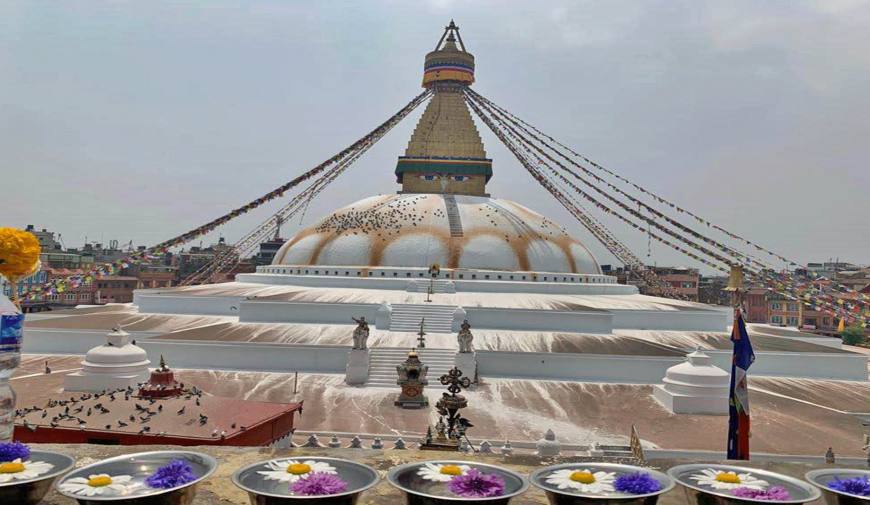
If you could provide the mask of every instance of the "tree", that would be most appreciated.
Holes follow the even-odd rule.
[[[848,327],[840,333],[843,343],[849,345],[859,345],[865,343],[865,337],[864,330],[860,324],[855,324]]]

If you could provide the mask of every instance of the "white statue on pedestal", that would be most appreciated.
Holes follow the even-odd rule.
[[[369,336],[369,330],[368,323],[363,315],[360,319],[352,318],[358,325],[353,334],[353,349],[358,350],[363,350],[367,348],[367,340]]]
[[[473,351],[472,343],[473,339],[473,335],[470,331],[470,325],[466,318],[461,325],[461,329],[457,336],[459,347],[459,353],[472,353]]]

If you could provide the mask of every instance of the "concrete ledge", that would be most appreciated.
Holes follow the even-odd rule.
[[[649,310],[627,309],[607,309],[613,316],[613,328],[620,329],[691,331],[711,331],[722,332],[726,331],[730,323],[731,314],[728,309],[722,310],[711,307],[710,309],[680,310]]]
[[[140,343],[140,347],[144,348],[152,361],[161,355],[172,356],[172,367],[178,368],[234,370],[268,372],[311,372],[345,374],[349,346],[330,346],[326,345],[312,346],[242,342],[233,343],[154,339]]]
[[[612,315],[607,311],[569,311],[495,308],[475,307],[464,307],[466,317],[474,328],[485,329],[500,329],[518,331],[562,331],[576,333],[585,333],[608,334],[612,333]]]
[[[152,294],[146,292],[134,291],[134,302],[138,307],[140,313],[182,314],[201,315],[221,315],[234,316],[238,315],[239,305],[244,298],[239,296],[208,296],[186,295]]]
[[[356,325],[351,317],[357,317],[364,316],[370,325],[375,325],[379,304],[326,303],[293,302],[254,300],[244,300],[240,303],[239,322],[248,322],[292,323],[305,324],[339,324]]]

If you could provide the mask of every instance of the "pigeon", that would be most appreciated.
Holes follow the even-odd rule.
[[[162,412],[163,408],[162,404],[160,405],[158,405],[158,412]]]
[[[127,427],[128,425],[128,424],[121,420],[118,420],[118,423],[119,427]]]
[[[186,406],[182,406],[182,408],[177,411],[177,415],[183,415],[185,411]]]
[[[231,425],[231,429],[235,429],[236,427],[236,423],[232,423]]]
[[[48,411],[44,410],[43,409],[41,417],[43,418],[47,417],[47,412]]]
[[[86,416],[91,416],[92,412],[92,409],[90,408],[89,407],[86,413]]]

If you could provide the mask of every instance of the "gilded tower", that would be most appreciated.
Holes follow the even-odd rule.
[[[466,50],[459,33],[459,28],[451,20],[434,50],[425,56],[423,87],[432,89],[433,96],[416,126],[404,155],[399,157],[395,173],[404,193],[440,193],[485,196],[485,186],[492,175],[492,160],[487,157],[479,134],[463,98],[463,90],[474,82],[474,56]]]

